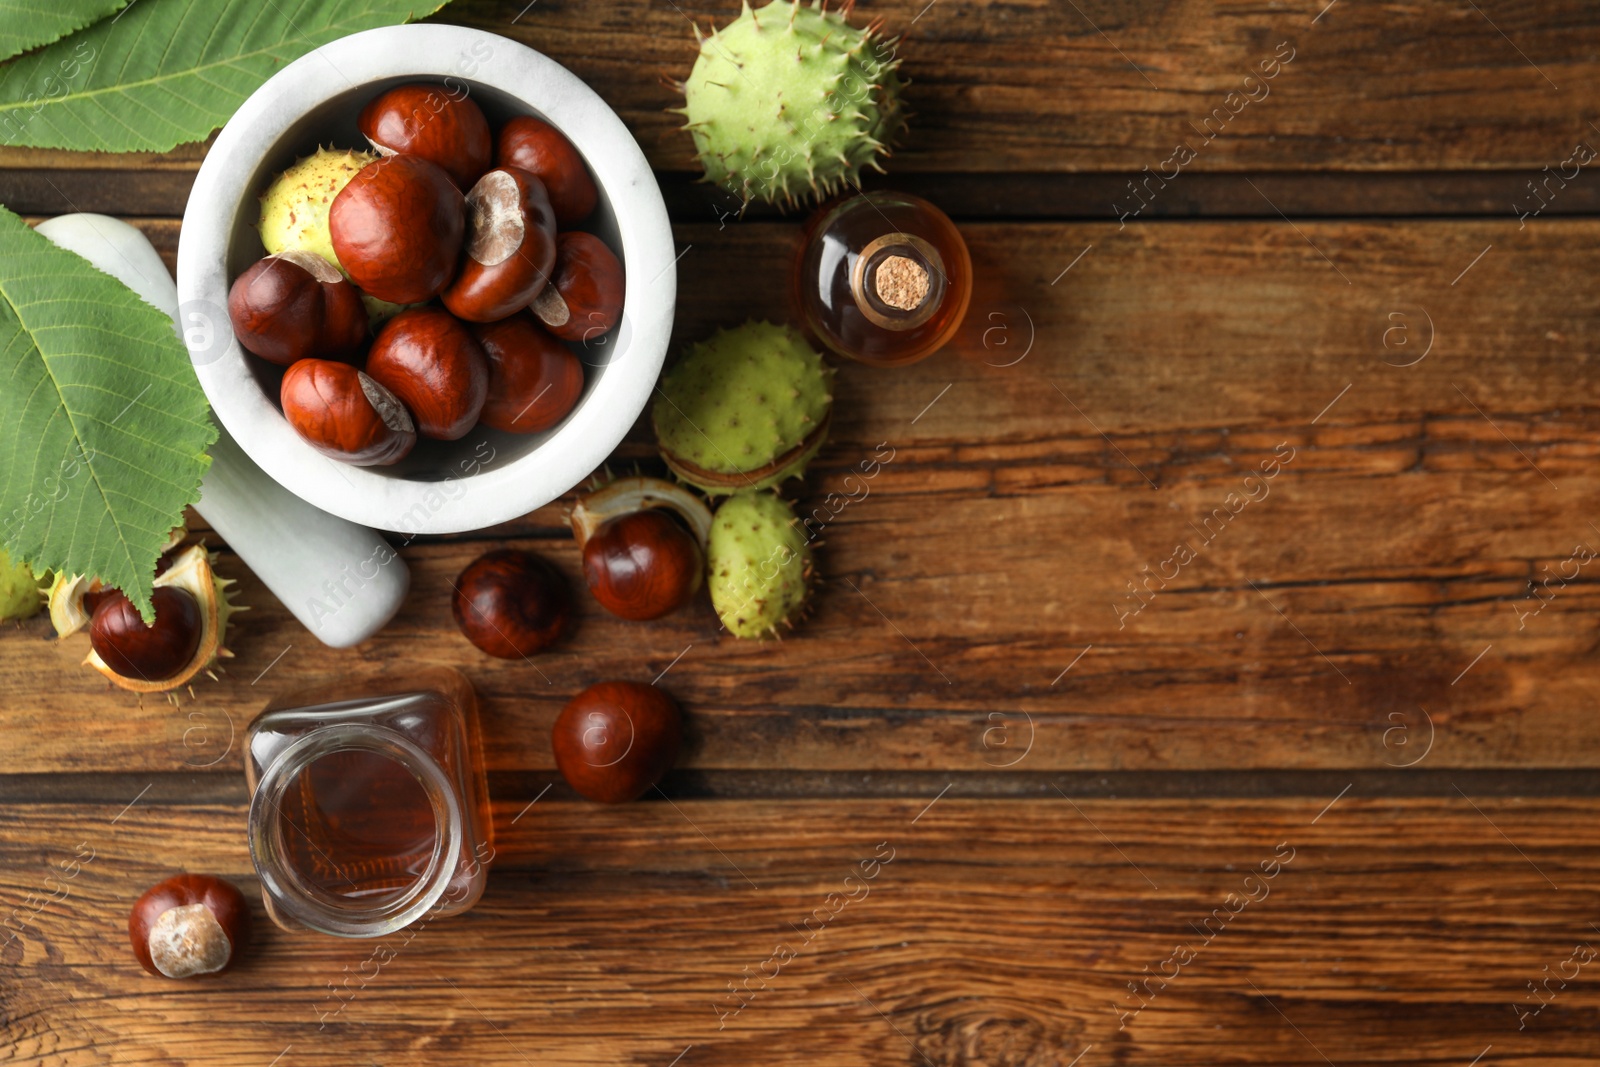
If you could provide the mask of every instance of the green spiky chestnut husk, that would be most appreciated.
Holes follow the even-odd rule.
[[[714,514],[707,549],[708,585],[713,606],[725,627],[736,637],[760,639],[779,636],[778,626],[792,627],[805,609],[813,570],[811,548],[802,527],[789,505],[772,491],[746,491],[730,496]]]
[[[825,439],[832,400],[833,371],[795,329],[764,322],[751,322],[723,331],[696,345],[664,377],[652,404],[652,421],[664,460],[678,477],[712,495],[775,486],[789,477],[799,477]]]
[[[291,250],[303,250],[320,255],[336,268],[343,269],[333,249],[329,232],[328,214],[335,197],[361,169],[379,157],[371,153],[319,148],[314,154],[299,160],[276,177],[262,196],[258,228],[263,245],[270,255]]]
[[[747,203],[752,199],[791,206],[810,197],[822,198],[846,186],[859,186],[863,166],[883,171],[879,161],[904,128],[904,112],[894,39],[882,38],[878,23],[853,28],[846,19],[854,0],[831,12],[820,1],[775,0],[753,11],[746,0],[740,17],[700,41],[700,53],[683,88],[686,104],[679,112],[685,116],[707,178]]]
[[[36,576],[26,562],[13,562],[4,550],[0,548],[0,621],[18,621],[33,617],[45,604],[45,595]]]

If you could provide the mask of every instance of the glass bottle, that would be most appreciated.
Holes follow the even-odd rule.
[[[248,837],[268,914],[280,927],[351,937],[377,937],[425,917],[454,914],[472,907],[482,894],[494,845],[475,695],[467,679],[452,669],[436,668],[394,677],[342,682],[278,698],[252,721],[246,735],[246,773],[252,795]]]
[[[823,206],[808,223],[793,273],[794,298],[801,317],[813,335],[836,353],[875,366],[900,366],[925,358],[948,342],[962,323],[971,296],[972,268],[968,249],[958,230],[945,214],[925,199],[902,193],[883,191],[855,195]]]

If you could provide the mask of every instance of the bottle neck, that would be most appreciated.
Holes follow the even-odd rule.
[[[850,284],[851,294],[862,315],[875,325],[893,331],[910,330],[927,322],[937,311],[944,297],[947,283],[943,260],[936,248],[921,237],[903,232],[893,232],[874,239],[859,252],[852,266]]]
[[[337,724],[314,729],[283,749],[263,771],[252,796],[248,834],[253,861],[270,902],[288,921],[318,932],[350,938],[378,937],[412,924],[441,902],[463,853],[464,815],[447,775],[431,757],[404,736],[388,728],[364,724]],[[304,835],[307,828],[295,826],[285,811],[285,800],[314,762],[335,753],[351,751],[366,752],[395,761],[416,778],[432,808],[435,825],[433,847],[424,870],[413,883],[378,899],[343,897],[309,880],[292,860],[291,835]]]

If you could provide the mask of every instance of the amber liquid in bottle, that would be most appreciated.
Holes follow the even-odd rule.
[[[323,757],[304,770],[283,804],[283,814],[295,831],[287,838],[290,861],[302,877],[330,894],[348,898],[387,897],[415,883],[425,872],[439,833],[431,804],[419,781],[399,763],[384,756],[362,751],[341,751]]]
[[[493,831],[475,697],[467,680],[454,671],[436,668],[397,678],[342,683],[281,698],[257,717],[248,730],[248,770],[252,792],[252,847],[270,915],[283,926],[356,936],[412,921],[407,906],[425,884],[442,887],[428,911],[446,915],[469,908],[483,892],[486,866],[493,857]],[[455,864],[445,861],[453,848]]]
[[[794,269],[794,299],[801,317],[812,334],[835,353],[872,365],[899,366],[923,359],[946,344],[960,327],[972,295],[972,265],[966,244],[951,220],[929,201],[904,193],[872,192],[825,204],[808,223]]]

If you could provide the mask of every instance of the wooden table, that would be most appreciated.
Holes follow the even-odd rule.
[[[530,546],[578,575],[561,502],[494,530],[411,542],[412,599],[392,627],[352,652],[321,648],[223,547],[245,603],[228,672],[177,707],[111,690],[37,619],[0,639],[0,901],[21,933],[0,952],[5,1057],[16,1062],[233,1065],[502,1063],[1058,1065],[1591,1062],[1600,1050],[1600,991],[1585,968],[1600,941],[1598,584],[1600,411],[1592,396],[1600,321],[1600,178],[1562,163],[1599,140],[1600,10],[1575,1],[883,0],[862,7],[903,30],[915,121],[885,183],[935,197],[962,223],[982,279],[967,327],[952,349],[907,370],[841,366],[833,436],[797,496],[808,511],[883,443],[895,457],[827,526],[814,616],[781,646],[731,640],[704,603],[655,625],[620,623],[585,598],[577,639],[531,666],[481,657],[454,632],[446,581],[487,547]],[[500,859],[476,910],[372,945],[266,931],[244,965],[218,981],[170,984],[138,971],[121,928],[131,900],[176,868],[221,873],[254,897],[238,734],[268,698],[306,684],[401,664],[450,664],[468,673],[484,700]],[[617,108],[659,169],[682,251],[677,346],[750,316],[780,317],[795,219],[756,210],[741,220],[693,176],[660,74],[683,75],[693,57],[688,19],[727,21],[733,3],[459,2],[443,18],[515,37],[569,65]],[[688,711],[692,742],[663,799],[606,809],[573,796],[553,772],[548,729],[565,699],[594,680],[660,674]],[[0,201],[33,217],[81,208],[130,217],[171,257],[201,146],[145,158],[12,150],[0,157]],[[612,462],[660,469],[641,426]],[[45,883],[51,870],[93,850],[72,880]],[[1244,79],[1276,56],[1275,78]],[[845,878],[876,857],[872,881]]]

